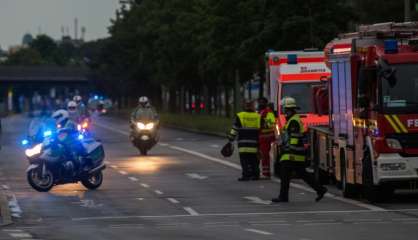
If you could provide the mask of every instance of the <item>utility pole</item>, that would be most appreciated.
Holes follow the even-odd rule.
[[[411,10],[410,6],[411,8],[410,0],[404,0],[404,21],[407,22],[411,21]]]

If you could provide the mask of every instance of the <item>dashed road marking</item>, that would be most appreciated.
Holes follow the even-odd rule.
[[[207,176],[203,176],[199,174],[195,173],[187,173],[184,175],[188,176],[188,177],[193,179],[204,180],[208,178]]]
[[[162,191],[158,190],[154,190],[155,193],[159,195],[162,195],[164,193]]]
[[[8,190],[11,188],[7,185],[3,184],[2,187],[4,190]]]
[[[136,198],[137,200],[142,201],[145,199],[143,198]]]
[[[123,175],[127,175],[128,173],[125,171],[122,170],[118,172]]]
[[[23,232],[23,230],[17,229],[5,229],[2,231],[7,232]]]
[[[166,146],[172,149],[176,150],[208,160],[214,162],[233,168],[237,170],[241,170],[241,168],[238,164],[228,161],[217,158],[191,150],[167,144]],[[388,209],[383,208],[373,205],[350,199],[343,198],[330,193],[327,193],[325,196],[332,199],[349,204],[359,207],[374,211],[379,211],[384,212]],[[102,124],[94,124],[105,129],[119,133],[126,136],[129,136],[129,132],[110,127]],[[297,189],[303,190],[309,192],[314,192],[313,190],[306,186],[300,184],[292,183],[291,182],[291,186]],[[273,178],[272,181],[280,183],[280,179]],[[160,143],[160,146],[162,146],[166,143]]]
[[[32,235],[28,233],[21,232],[19,233],[10,233],[8,234],[14,238],[32,238]]]
[[[210,145],[210,147],[215,148],[220,148],[220,145],[215,144],[211,144],[213,145]]]
[[[140,185],[145,188],[150,188],[150,186],[149,185],[145,183],[141,183]]]
[[[246,199],[250,201],[252,203],[258,204],[269,205],[271,204],[271,201],[263,200],[258,197],[252,196],[247,196],[243,198]]]
[[[17,200],[16,196],[13,194],[10,199],[8,204],[10,209],[11,215],[12,216],[18,218],[20,218],[23,212],[20,207]]]
[[[135,182],[138,181],[139,181],[139,179],[135,177],[129,177],[130,180]]]
[[[118,166],[114,165],[109,166],[114,169],[118,169]]]
[[[245,231],[255,233],[262,235],[273,235],[273,233],[269,232],[256,229],[248,228],[246,229],[245,230]]]
[[[181,203],[179,201],[174,198],[167,198],[168,201],[174,204],[176,204]]]
[[[184,207],[182,208],[192,216],[197,216],[200,214],[192,208],[190,207]]]

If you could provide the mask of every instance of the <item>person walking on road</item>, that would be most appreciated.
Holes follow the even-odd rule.
[[[244,111],[237,113],[232,128],[228,136],[230,142],[234,141],[237,138],[240,161],[242,169],[242,177],[239,178],[238,181],[258,180],[260,176],[259,162],[258,155],[258,148],[259,132],[261,123],[261,119],[259,114],[255,110],[254,102],[245,102]]]
[[[258,100],[259,108],[259,113],[261,117],[261,126],[259,138],[259,143],[260,153],[262,168],[262,175],[268,179],[271,177],[270,164],[270,154],[271,143],[275,141],[275,135],[274,128],[276,120],[273,110],[269,107],[267,98],[261,98]]]
[[[282,107],[283,107],[286,119],[286,123],[281,132],[282,143],[281,145],[280,168],[280,175],[281,183],[280,194],[277,198],[273,198],[272,202],[276,203],[281,202],[288,202],[289,188],[291,178],[294,172],[300,177],[311,187],[315,190],[317,194],[316,201],[320,201],[328,190],[319,184],[306,170],[306,163],[305,165],[306,155],[303,140],[305,130],[299,115],[296,110],[298,109],[295,99],[287,97],[282,100]]]

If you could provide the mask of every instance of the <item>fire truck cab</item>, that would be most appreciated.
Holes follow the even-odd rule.
[[[285,124],[285,119],[283,115],[280,102],[285,97],[294,97],[300,109],[299,111],[302,116],[302,120],[306,127],[312,125],[320,125],[328,122],[328,115],[314,114],[315,104],[313,100],[313,93],[312,88],[316,87],[320,87],[324,85],[330,75],[330,72],[324,61],[324,52],[315,50],[305,50],[303,51],[289,51],[275,52],[271,51],[266,53],[266,78],[269,84],[268,88],[270,101],[273,102],[278,113],[278,126],[281,127]]]
[[[328,125],[310,128],[311,151],[311,158],[318,177],[330,177],[336,180],[342,189],[344,196],[350,197],[362,191],[365,197],[372,202],[385,200],[398,188],[417,189],[418,179],[418,23],[413,21],[408,23],[388,23],[360,26],[358,32],[341,35],[326,46],[325,51],[327,64],[331,67],[331,79],[328,85],[328,99],[330,104]],[[359,192],[359,187],[364,190]]]

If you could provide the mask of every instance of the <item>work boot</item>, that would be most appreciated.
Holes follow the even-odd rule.
[[[278,198],[274,198],[271,200],[273,204],[274,203],[279,203],[284,202],[285,203],[290,201],[286,198],[283,198],[279,196]]]
[[[328,190],[327,188],[323,187],[321,191],[317,192],[317,196],[315,200],[317,202],[318,202],[322,199],[327,192]]]

